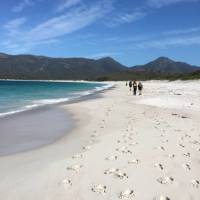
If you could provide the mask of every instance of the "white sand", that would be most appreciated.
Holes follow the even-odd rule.
[[[180,82],[153,81],[144,83],[144,95],[135,97],[129,92],[124,83],[116,83],[116,88],[105,92],[100,98],[64,106],[71,112],[77,122],[77,127],[69,134],[61,140],[52,145],[33,151],[11,156],[0,157],[0,199],[5,200],[74,200],[123,199],[151,200],[156,199],[187,200],[200,200],[200,194],[200,116],[200,81]]]

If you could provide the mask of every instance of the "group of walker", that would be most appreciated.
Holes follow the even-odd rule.
[[[131,92],[133,87],[133,95],[137,95],[137,88],[139,92],[139,95],[142,95],[143,86],[141,82],[138,83],[138,85],[136,81],[129,81],[129,88]],[[127,83],[126,81],[126,85],[127,87]]]

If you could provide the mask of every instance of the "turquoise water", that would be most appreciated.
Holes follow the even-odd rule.
[[[97,83],[75,82],[54,82],[48,81],[50,82],[42,81],[6,81],[0,80],[0,117],[13,114],[49,104],[54,104],[68,101],[94,92],[108,87],[108,85]]]

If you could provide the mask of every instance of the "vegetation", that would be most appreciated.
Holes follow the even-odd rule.
[[[151,62],[144,65],[136,66],[129,68],[121,64],[113,59],[109,57],[104,58],[96,60],[92,59],[80,58],[53,58],[41,56],[25,55],[11,55],[0,53],[0,79],[12,79],[49,80],[91,80],[106,81],[110,80],[114,81],[125,80],[150,80],[154,79],[161,80],[165,79],[169,80],[184,79],[182,80],[193,79],[200,79],[200,68],[195,66],[190,65],[186,63],[180,62],[176,62],[165,57],[161,57]]]

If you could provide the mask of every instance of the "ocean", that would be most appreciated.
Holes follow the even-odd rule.
[[[5,116],[14,114],[29,110],[46,105],[60,103],[79,98],[81,97],[109,87],[109,85],[99,83],[79,82],[45,81],[14,81],[0,80],[0,118]]]
[[[80,99],[82,97],[107,88],[111,86],[107,84],[84,82],[73,82],[39,81],[5,81],[1,80],[0,83],[0,156],[2,156],[24,152],[42,147],[43,146],[51,144],[63,137],[69,132],[74,125],[74,121],[71,115],[66,110],[59,106],[54,106],[54,105],[72,100]]]

